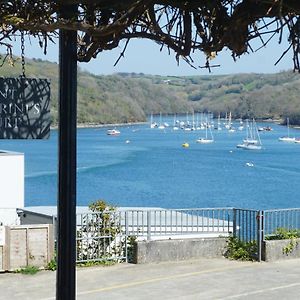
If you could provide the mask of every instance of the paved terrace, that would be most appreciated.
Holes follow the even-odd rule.
[[[230,261],[226,259],[203,259],[191,261],[153,264],[144,265],[120,264],[109,267],[77,268],[77,299],[81,300],[102,299],[128,299],[132,300],[137,299],[145,300],[162,299],[199,299],[203,300],[210,299],[264,299],[281,299],[290,300],[299,299],[300,291],[300,259],[280,261],[272,263],[242,262]],[[55,299],[55,272],[47,271],[42,271],[35,275],[10,274],[6,273],[0,275],[0,299],[45,300]]]

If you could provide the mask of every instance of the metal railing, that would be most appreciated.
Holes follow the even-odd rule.
[[[231,234],[243,240],[248,241],[256,239],[257,223],[257,211],[232,208],[197,208],[193,209],[133,209],[110,211],[99,213],[77,214],[77,262],[95,261],[104,260],[126,260],[131,249],[130,241],[130,237],[140,240],[169,239],[182,238],[211,237],[228,236]]]
[[[271,235],[275,233],[275,231],[279,228],[283,228],[288,230],[295,229],[300,229],[300,208],[292,208],[288,209],[284,209],[268,210],[263,211],[263,236]]]
[[[125,227],[125,232],[129,235],[150,240],[151,239],[167,237],[184,236],[194,236],[198,234],[208,234],[213,235],[228,234],[233,232],[232,208],[216,208],[212,209],[206,208],[208,209],[163,209],[131,210],[123,211],[125,222],[120,224]]]
[[[117,211],[106,211],[108,212],[80,214],[77,214],[77,234],[76,241],[77,245],[76,250],[76,261],[81,263],[91,261],[124,260],[127,256],[127,238],[121,224],[122,213]]]
[[[257,239],[258,225],[258,217],[259,211],[249,209],[233,208],[233,222],[234,222],[233,226],[234,230],[233,235],[239,238],[239,239],[247,242],[252,241]]]
[[[300,209],[265,210],[265,211],[235,208],[206,208],[184,209],[148,209],[128,209],[99,213],[77,214],[77,262],[81,262],[107,260],[127,260],[132,249],[131,238],[144,240],[186,238],[205,237],[234,236],[246,242],[257,241],[257,259],[261,261],[261,253],[262,243],[264,236],[272,234],[280,227],[287,229],[300,229]]]

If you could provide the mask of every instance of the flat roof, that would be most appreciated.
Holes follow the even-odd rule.
[[[0,148],[0,156],[9,156],[22,155],[23,157],[24,153],[17,152],[6,150],[1,150]]]
[[[57,206],[27,206],[29,207],[20,208],[20,210],[41,214],[49,216],[57,216]],[[115,208],[119,211],[124,211],[129,210],[127,211],[146,210],[163,210],[163,208],[155,207],[117,207]],[[86,213],[91,213],[91,211],[88,206],[76,206],[76,212],[77,214]]]

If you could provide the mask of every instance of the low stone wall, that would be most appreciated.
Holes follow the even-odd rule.
[[[140,241],[136,242],[135,246],[134,257],[133,262],[138,264],[145,263],[154,263],[168,261],[173,261],[193,259],[200,258],[209,258],[222,257],[226,251],[227,239],[225,238],[200,238],[196,239],[165,240],[145,241]]]
[[[262,260],[267,261],[274,261],[278,260],[296,258],[300,258],[300,239],[296,239],[294,240],[295,244],[291,252],[287,254],[285,253],[284,252],[284,248],[288,246],[290,244],[291,240],[289,239],[287,240],[267,240],[262,242]]]

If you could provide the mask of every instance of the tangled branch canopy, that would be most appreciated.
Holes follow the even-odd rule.
[[[152,0],[83,0],[47,1],[18,0],[12,1],[0,0],[0,46],[5,48],[8,54],[1,59],[13,54],[12,40],[20,37],[20,32],[37,38],[40,45],[46,54],[48,43],[58,36],[58,29],[77,31],[78,35],[77,51],[78,61],[87,62],[96,57],[99,52],[112,49],[118,47],[121,41],[125,41],[125,50],[129,40],[137,38],[144,38],[152,40],[161,46],[174,50],[177,61],[181,58],[193,65],[192,53],[198,50],[206,54],[205,66],[209,68],[211,59],[224,49],[230,49],[233,59],[243,54],[256,50],[251,48],[251,41],[255,39],[259,40],[262,47],[268,44],[272,38],[277,38],[280,44],[287,31],[289,45],[282,55],[279,60],[289,51],[293,51],[293,58],[294,70],[300,71],[299,57],[300,19],[300,0]],[[65,5],[78,5],[78,15],[70,20],[63,19],[60,13]]]

